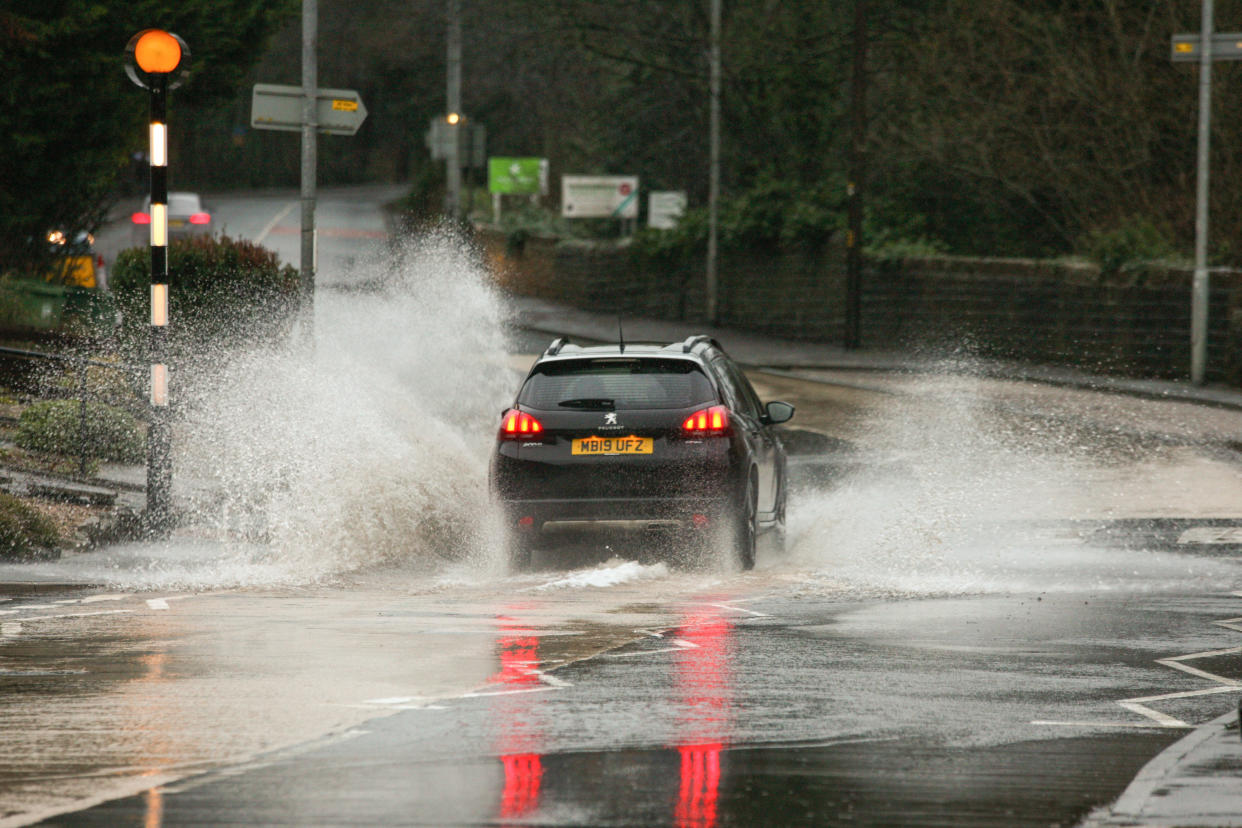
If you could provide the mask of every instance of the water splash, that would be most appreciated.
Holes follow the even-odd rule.
[[[285,347],[222,355],[214,369],[199,376],[185,394],[184,421],[177,430],[176,474],[202,493],[194,520],[253,543],[238,543],[231,554],[244,558],[263,557],[255,576],[273,567],[281,580],[312,581],[382,563],[433,568],[443,561],[482,556],[487,512],[486,465],[494,416],[512,391],[513,379],[506,366],[505,315],[477,257],[449,233],[434,233],[410,242],[395,254],[359,266],[351,281],[367,284],[364,291],[318,293],[313,351],[294,342]]]
[[[1239,569],[1228,561],[1152,551],[1092,547],[1070,521],[1088,516],[1103,520],[1118,516],[1090,490],[1094,481],[1117,475],[1118,457],[1088,428],[1042,428],[1045,418],[996,401],[992,381],[970,375],[969,366],[955,365],[910,383],[903,393],[870,412],[860,440],[886,459],[884,470],[852,476],[829,491],[804,492],[790,502],[790,567],[826,589],[903,596],[1036,591],[1145,590],[1196,587],[1215,589],[1238,580]]]

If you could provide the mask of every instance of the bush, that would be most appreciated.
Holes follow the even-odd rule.
[[[18,559],[47,556],[59,546],[61,539],[53,522],[39,511],[15,497],[6,493],[0,493],[0,558]]]
[[[35,403],[27,407],[20,416],[14,440],[17,446],[24,449],[76,457],[80,450],[80,403],[72,400],[52,400]],[[87,403],[86,446],[88,459],[136,463],[142,462],[146,454],[144,433],[136,419],[125,411],[100,403]]]
[[[288,332],[298,306],[299,274],[291,265],[281,266],[275,253],[251,242],[223,237],[193,237],[176,241],[169,247],[169,344],[175,357],[218,353],[218,347],[270,341]],[[119,254],[111,272],[111,288],[122,315],[122,345],[132,355],[139,354],[149,335],[150,301],[150,264],[148,248],[133,248]]]
[[[1084,254],[1093,261],[1106,273],[1117,272],[1134,264],[1169,258],[1175,254],[1170,231],[1147,218],[1139,216],[1132,216],[1121,221],[1110,230],[1096,229],[1086,235],[1081,245]]]

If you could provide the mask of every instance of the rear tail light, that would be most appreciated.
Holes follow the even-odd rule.
[[[684,436],[724,436],[731,433],[727,408],[721,405],[717,405],[696,412],[688,417],[683,423],[682,430]]]
[[[203,212],[192,214],[189,218],[189,223],[196,225],[202,225],[209,224],[211,220],[210,214]]]
[[[499,434],[500,439],[518,440],[538,436],[543,430],[543,426],[536,418],[525,412],[515,409],[510,409],[504,413]]]
[[[148,225],[152,222],[149,213],[140,211],[132,213],[132,223],[139,225]]]

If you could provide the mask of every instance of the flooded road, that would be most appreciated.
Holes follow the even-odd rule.
[[[192,519],[169,543],[120,545],[45,563],[0,567],[0,825],[377,824],[442,825],[1073,824],[1120,793],[1146,761],[1188,729],[1237,704],[1242,500],[1241,412],[979,377],[966,362],[919,374],[751,371],[761,396],[795,402],[788,551],[761,550],[755,572],[689,567],[612,550],[524,575],[504,570],[486,492],[486,461],[498,416],[539,338],[509,329],[505,301],[490,289],[477,258],[448,239],[427,238],[376,264],[350,248],[333,283],[369,285],[366,290],[326,290],[316,299],[316,349],[217,354],[187,382],[175,463]],[[282,205],[241,202],[234,216],[279,237]]]

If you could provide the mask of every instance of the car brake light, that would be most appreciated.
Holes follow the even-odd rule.
[[[209,224],[211,220],[210,214],[203,212],[193,214],[189,217],[189,221],[191,224],[200,225]]]
[[[139,225],[148,225],[151,221],[150,215],[145,212],[134,212],[132,215],[132,223]]]
[[[502,417],[502,424],[499,435],[501,439],[520,439],[537,435],[543,431],[543,426],[536,418],[525,412],[510,408]]]
[[[721,405],[717,405],[696,412],[687,418],[683,423],[682,429],[684,434],[697,435],[723,436],[729,433],[729,418],[727,408]]]

